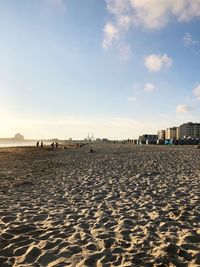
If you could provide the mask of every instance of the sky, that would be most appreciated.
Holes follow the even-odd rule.
[[[19,132],[27,138],[39,138],[82,139],[93,133],[95,138],[125,139],[129,138],[133,139],[144,133],[155,133],[159,130],[174,126],[190,121],[195,122],[200,122],[200,0],[41,0],[0,0],[0,133],[0,137],[11,137]]]

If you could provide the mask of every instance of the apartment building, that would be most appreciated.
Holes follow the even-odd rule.
[[[189,123],[185,123],[179,126],[179,133],[178,138],[190,138],[188,137],[195,138],[200,138],[200,123],[196,123],[188,122]]]
[[[159,130],[158,133],[158,140],[165,140],[165,136],[166,132],[165,130]]]
[[[170,127],[172,128],[167,128],[165,132],[165,139],[177,139],[177,127]]]

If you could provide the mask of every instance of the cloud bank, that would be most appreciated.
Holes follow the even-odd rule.
[[[17,132],[22,133],[25,137],[30,139],[35,138],[41,139],[42,138],[54,138],[67,139],[71,137],[75,139],[83,139],[87,137],[88,133],[93,133],[95,138],[102,138],[119,139],[136,138],[144,132],[148,131],[152,132],[156,131],[157,124],[146,119],[140,121],[132,118],[124,117],[98,118],[99,119],[90,118],[86,119],[86,118],[75,117],[71,117],[55,118],[43,118],[30,120],[22,119],[19,120],[15,118],[1,118],[4,125],[4,133],[2,130],[2,134],[6,136],[13,136]]]
[[[118,39],[122,37],[131,27],[140,27],[153,30],[162,28],[174,20],[178,22],[188,22],[197,17],[200,17],[200,0],[135,0],[105,0],[108,13],[111,15],[110,20],[105,24],[104,30],[103,47],[108,48],[116,39],[116,34]],[[111,24],[113,26],[109,29]]]

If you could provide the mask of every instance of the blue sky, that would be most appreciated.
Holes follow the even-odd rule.
[[[78,139],[86,137],[88,132],[93,133],[95,137],[107,137],[115,139],[128,138],[137,138],[140,133],[154,133],[158,130],[190,121],[199,121],[200,113],[200,6],[199,0],[103,0],[2,0],[0,4],[0,89],[1,93],[0,104],[0,137],[13,136],[17,131],[23,134],[28,138],[46,138],[57,137],[67,139],[71,137]]]

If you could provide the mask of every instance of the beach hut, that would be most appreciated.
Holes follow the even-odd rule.
[[[173,144],[173,140],[171,139],[165,139],[165,145],[172,145]]]

